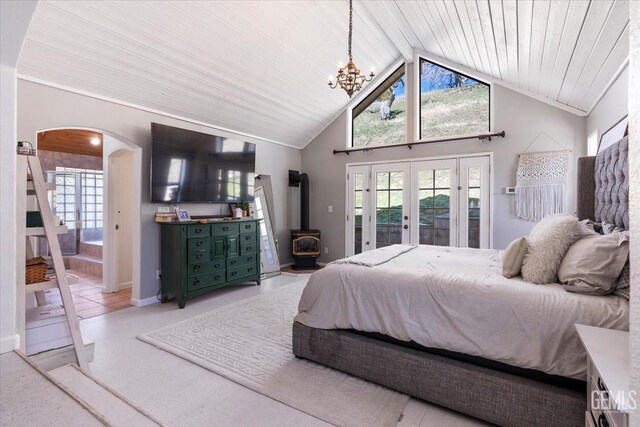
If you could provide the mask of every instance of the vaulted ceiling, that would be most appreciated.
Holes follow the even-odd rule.
[[[299,147],[303,146],[343,109],[349,100],[345,92],[327,88],[327,75],[336,73],[337,63],[346,59],[347,1],[255,1],[41,1],[34,16],[18,67],[20,77],[46,82]],[[416,48],[500,80],[521,91],[571,107],[576,112],[588,112],[628,57],[628,3],[620,0],[566,1],[521,0],[431,1],[354,1],[354,61],[364,70],[383,70],[401,55],[411,61]]]

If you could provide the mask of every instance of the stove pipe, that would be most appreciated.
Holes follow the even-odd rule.
[[[300,218],[301,230],[305,231],[309,231],[309,179],[307,173],[303,173],[299,175],[300,185],[300,203],[301,201]]]

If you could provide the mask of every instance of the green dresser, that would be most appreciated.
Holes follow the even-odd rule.
[[[231,221],[217,221],[204,224],[193,222],[171,223],[160,223],[161,231],[161,280],[162,302],[166,302],[171,295],[177,299],[180,308],[184,308],[186,300],[222,287],[255,280],[260,286],[259,220],[249,219]]]

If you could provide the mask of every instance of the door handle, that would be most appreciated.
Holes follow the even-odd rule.
[[[117,223],[115,226],[115,230],[119,230],[119,226]]]
[[[408,220],[409,218],[409,217],[405,215],[404,218],[404,220]]]
[[[408,225],[404,225],[403,227],[405,230],[409,228]]]

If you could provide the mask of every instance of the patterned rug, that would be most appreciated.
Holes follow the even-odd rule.
[[[327,367],[306,360],[295,358],[292,352],[292,324],[306,279],[273,291],[232,304],[137,337],[157,347],[198,365],[246,387],[327,422],[340,426],[395,426],[408,400],[407,396]]]

